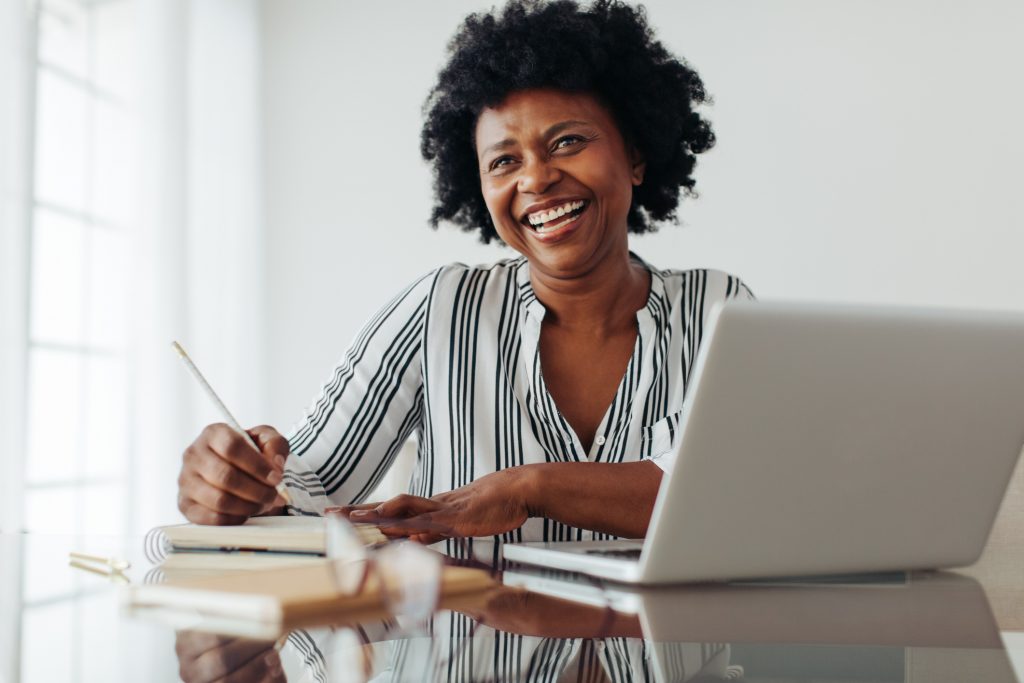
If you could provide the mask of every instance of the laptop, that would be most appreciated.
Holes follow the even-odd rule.
[[[502,584],[547,596],[640,617],[645,638],[657,641],[690,642],[737,642],[948,647],[1000,647],[1000,635],[985,592],[973,577],[943,571],[871,573],[837,577],[736,582],[728,584],[683,585],[676,587],[643,587],[589,579],[578,574],[521,566],[502,573]]]
[[[606,582],[571,573],[519,566],[503,573],[503,583],[536,593],[638,617],[655,682],[691,680],[692,666],[681,671],[678,664],[699,645],[701,654],[726,646],[725,655],[709,663],[720,670],[707,680],[743,679],[748,680],[843,680],[932,681],[940,673],[941,680],[1017,683],[984,589],[972,578],[947,572],[879,573],[812,579],[657,587],[642,587]],[[608,637],[621,635],[610,629]]]
[[[776,302],[730,302],[712,311],[681,413],[672,469],[664,475],[645,540],[506,544],[503,558],[629,583],[652,584],[941,568],[971,565],[980,556],[1024,443],[1024,314]]]

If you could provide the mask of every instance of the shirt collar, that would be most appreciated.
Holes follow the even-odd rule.
[[[523,309],[528,318],[533,318],[539,323],[543,318],[546,312],[546,309],[537,297],[530,280],[530,270],[529,263],[526,257],[521,257],[517,263],[517,270],[516,279],[520,301]]]
[[[527,316],[533,318],[538,322],[542,321],[547,310],[537,297],[530,280],[530,266],[527,258],[522,256],[517,261],[516,281],[521,305]],[[651,275],[650,291],[644,308],[638,310],[638,318],[649,316],[655,320],[662,320],[665,303],[665,286],[664,279],[660,272],[635,253],[630,251],[630,258],[642,264]]]

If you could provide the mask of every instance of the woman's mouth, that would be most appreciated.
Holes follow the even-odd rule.
[[[527,215],[524,220],[524,224],[528,225],[538,236],[550,234],[567,226],[575,221],[583,212],[590,203],[585,200],[574,200],[552,208]]]

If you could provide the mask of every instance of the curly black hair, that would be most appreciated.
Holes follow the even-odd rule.
[[[467,231],[478,230],[484,244],[498,237],[482,196],[474,138],[476,120],[483,109],[498,105],[513,91],[545,87],[591,94],[608,107],[625,140],[637,150],[646,163],[644,182],[635,188],[627,221],[630,232],[642,233],[654,230],[653,221],[674,221],[681,194],[693,195],[696,155],[711,148],[716,140],[709,124],[694,111],[697,105],[710,100],[697,73],[654,38],[643,7],[634,8],[616,0],[597,0],[584,8],[572,0],[512,0],[500,11],[469,15],[448,46],[449,59],[424,105],[425,122],[421,135],[421,155],[433,165],[436,200],[429,223],[436,228],[441,221],[449,221]]]

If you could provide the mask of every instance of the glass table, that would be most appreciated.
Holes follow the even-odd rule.
[[[637,590],[512,564],[498,568],[492,588],[443,602],[429,618],[413,619],[385,612],[256,639],[205,630],[176,629],[159,620],[129,615],[123,605],[122,581],[156,580],[140,538],[0,534],[0,682],[117,681],[613,681],[888,682],[1017,681],[995,613],[1003,620],[1020,615],[997,581],[991,590],[983,573],[930,572],[735,584],[709,584]],[[70,550],[126,559],[133,565],[116,579],[68,567]]]

